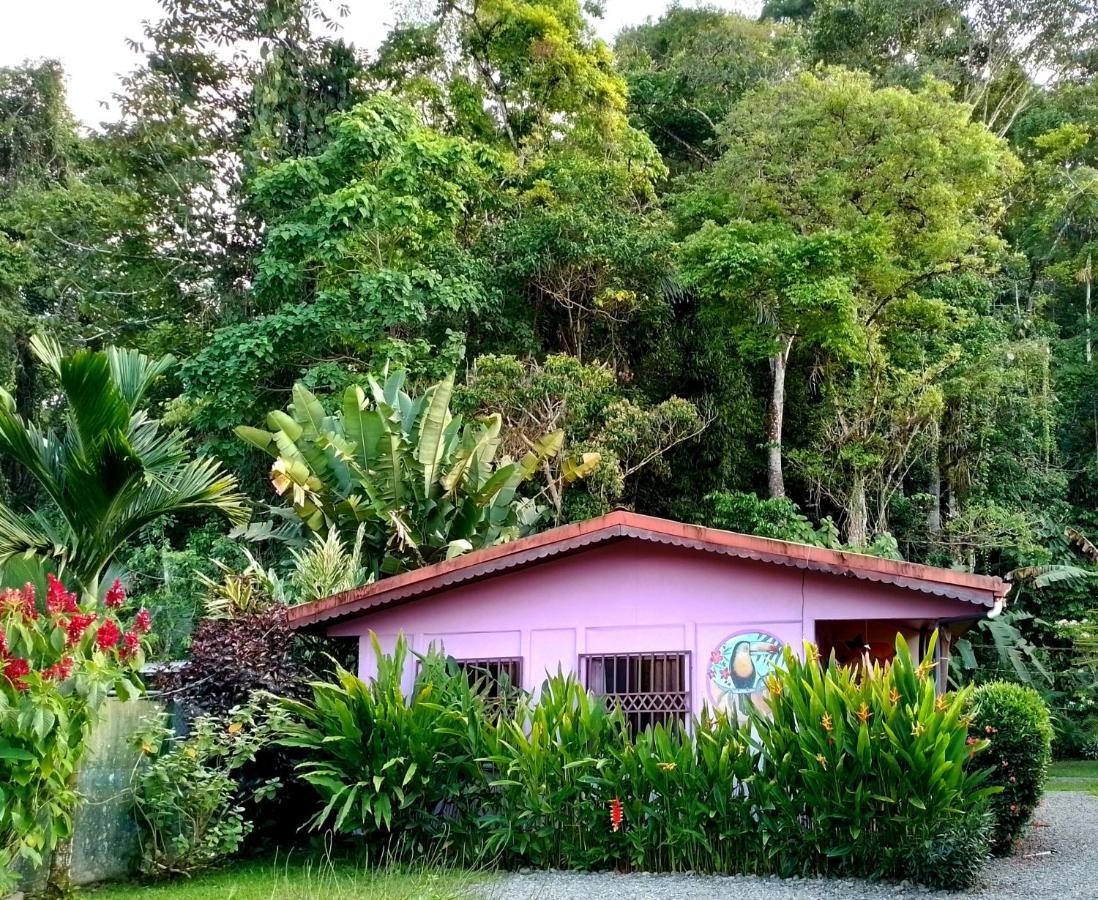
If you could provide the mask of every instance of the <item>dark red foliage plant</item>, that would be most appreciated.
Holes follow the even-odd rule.
[[[237,614],[230,618],[205,619],[199,623],[193,635],[189,661],[176,671],[166,673],[158,679],[158,687],[178,703],[187,720],[199,714],[224,714],[234,707],[246,703],[254,692],[263,691],[282,696],[296,696],[301,691],[306,675],[295,653],[296,634],[287,623],[285,607],[275,605],[261,611]]]

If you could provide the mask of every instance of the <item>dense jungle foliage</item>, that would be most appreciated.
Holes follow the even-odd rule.
[[[1098,3],[1093,0],[769,0],[758,21],[717,8],[669,7],[661,18],[624,30],[611,47],[593,35],[597,4],[570,0],[452,0],[408,5],[380,47],[368,53],[340,39],[338,9],[323,0],[161,0],[162,12],[137,39],[144,61],[121,82],[118,119],[88,129],[67,109],[62,68],[49,60],[0,69],[0,374],[5,422],[44,435],[112,489],[116,461],[141,457],[125,436],[158,429],[232,473],[255,513],[246,527],[184,503],[105,536],[70,520],[65,499],[14,454],[0,457],[0,514],[6,582],[23,584],[24,549],[74,567],[65,534],[106,547],[79,577],[88,589],[117,574],[162,623],[152,655],[180,657],[212,591],[231,603],[286,582],[344,586],[348,571],[364,580],[519,533],[625,506],[647,513],[1013,577],[1010,612],[967,635],[954,677],[1005,677],[1033,685],[1054,707],[1058,752],[1098,752],[1094,610],[1098,603],[1098,375],[1092,331],[1093,258],[1098,251]],[[139,350],[157,370],[131,425],[80,419],[70,448],[62,395],[79,396],[36,351],[36,335],[71,351]],[[362,468],[294,469],[284,447],[313,455],[334,436],[362,450]],[[356,533],[347,503],[369,503],[369,528]],[[279,436],[273,492],[262,452]],[[424,524],[440,497],[447,497],[444,527]],[[381,486],[365,476],[392,450]]]

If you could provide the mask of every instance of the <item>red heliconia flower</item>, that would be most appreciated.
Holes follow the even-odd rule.
[[[71,614],[79,611],[76,594],[65,590],[64,584],[51,573],[47,573],[47,579],[48,585],[46,601],[46,609],[52,616],[62,612]],[[33,586],[29,586],[33,592]]]
[[[23,677],[29,674],[30,670],[29,662],[23,658],[12,658],[5,661],[2,670],[3,674],[17,690],[25,690],[27,686],[23,680],[22,682]]]
[[[98,629],[96,636],[96,644],[100,650],[108,650],[114,647],[118,644],[121,637],[121,633],[116,623],[111,619],[106,619]]]
[[[96,616],[93,612],[88,614],[80,614],[74,615],[67,625],[68,641],[70,646],[78,643],[89,626],[95,621]]]
[[[623,817],[623,813],[621,799],[614,797],[610,802],[610,817],[611,827],[613,832],[619,832]]]
[[[119,651],[120,657],[124,659],[130,658],[137,652],[140,647],[140,635],[135,631],[129,631],[124,634],[122,638],[122,644]]]
[[[119,607],[125,602],[126,596],[125,591],[119,579],[115,579],[113,583],[106,593],[105,598],[105,605],[109,608],[115,608]]]
[[[149,632],[151,628],[151,615],[147,609],[142,608],[138,613],[134,620],[133,629],[139,634],[145,634]]]

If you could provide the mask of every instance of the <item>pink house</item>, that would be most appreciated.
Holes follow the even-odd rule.
[[[786,644],[801,654],[805,640],[816,645],[825,658],[834,650],[840,661],[889,657],[898,632],[919,655],[938,628],[939,679],[944,680],[951,640],[976,620],[1000,613],[1009,585],[996,578],[767,539],[619,511],[469,554],[289,610],[293,626],[359,641],[359,674],[368,679],[375,667],[368,636],[373,631],[387,650],[402,632],[415,652],[437,646],[464,665],[536,692],[547,672],[575,671],[590,689],[620,701],[636,727],[671,718],[687,718],[703,706],[741,706],[748,697],[765,698],[765,681]]]

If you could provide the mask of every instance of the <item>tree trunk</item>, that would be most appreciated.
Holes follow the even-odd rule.
[[[865,476],[859,473],[854,476],[847,502],[846,519],[846,543],[850,546],[856,548],[864,547],[867,542],[867,510]]]
[[[48,900],[60,900],[71,896],[73,892],[72,875],[71,869],[72,865],[73,837],[69,836],[60,840],[54,848],[50,858],[50,865],[47,884],[42,896]]]
[[[940,460],[938,452],[938,441],[935,437],[934,447],[930,455],[930,470],[928,488],[928,492],[931,498],[926,521],[928,531],[933,538],[941,534],[942,527],[941,506],[942,484]]]
[[[1090,253],[1088,254],[1086,267],[1084,271],[1085,293],[1085,356],[1087,364],[1091,365],[1093,360],[1092,347],[1091,312],[1092,277],[1091,258]]]
[[[771,394],[768,413],[767,446],[767,471],[768,491],[770,498],[781,498],[785,496],[785,491],[782,464],[782,438],[785,396],[785,380],[788,359],[793,340],[791,335],[785,343],[785,347],[781,349],[770,358],[771,382]]]

